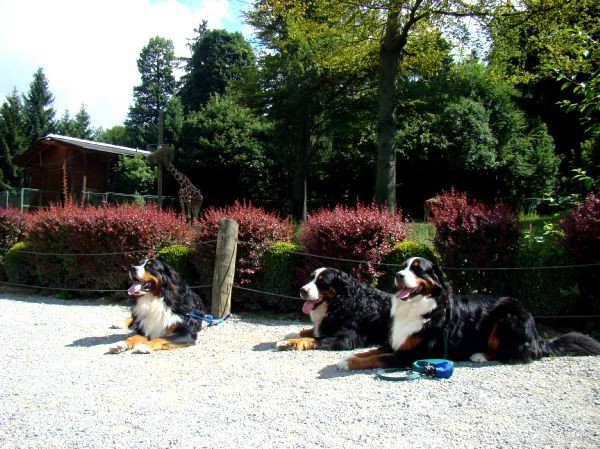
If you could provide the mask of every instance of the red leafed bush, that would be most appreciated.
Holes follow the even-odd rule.
[[[578,261],[586,263],[600,261],[600,196],[594,193],[590,193],[584,203],[577,207],[567,216],[561,221],[560,226],[563,230],[565,234],[563,241],[565,247]]]
[[[29,222],[27,232],[28,252],[66,254],[60,256],[31,254],[28,259],[35,265],[39,283],[44,286],[72,288],[107,289],[122,289],[128,285],[127,268],[164,247],[173,244],[189,244],[193,237],[193,229],[184,223],[175,213],[161,211],[153,207],[142,208],[131,205],[110,206],[101,208],[68,205],[56,206],[33,213]],[[88,255],[99,253],[117,253],[113,255]]]
[[[240,203],[236,201],[233,205],[220,208],[211,207],[205,210],[200,220],[197,238],[198,242],[192,256],[192,260],[203,281],[212,282],[212,277],[216,247],[216,242],[206,243],[216,239],[219,227],[219,221],[226,218],[236,221],[239,226],[235,283],[239,285],[248,285],[255,281],[256,276],[262,267],[261,262],[262,256],[266,249],[275,242],[290,241],[293,233],[293,227],[289,219],[283,220],[276,214],[267,212],[261,208],[255,207],[250,204]]]
[[[399,211],[391,215],[387,209],[372,205],[368,206],[359,204],[354,208],[338,204],[333,210],[322,209],[309,216],[304,226],[304,231],[300,238],[305,251],[312,254],[343,259],[366,261],[369,263],[359,264],[329,259],[310,258],[307,262],[306,273],[298,273],[302,278],[306,276],[313,270],[321,266],[332,266],[351,273],[362,281],[370,282],[383,273],[376,269],[375,263],[381,261],[393,248],[395,244],[404,240],[410,232],[410,226]]]
[[[14,245],[19,241],[23,239],[26,225],[26,214],[17,209],[11,208],[0,209],[0,265],[3,266],[3,255]],[[4,278],[3,269],[2,271],[2,278]]]
[[[591,192],[584,203],[577,207],[561,221],[560,226],[564,232],[563,245],[573,257],[576,263],[585,264],[600,262],[600,195]],[[575,273],[583,298],[592,300],[591,311],[586,301],[582,303],[584,313],[600,313],[600,295],[597,288],[600,283],[600,271],[598,266],[578,268]]]
[[[435,197],[438,201],[432,209],[433,216],[431,220],[436,227],[435,245],[442,256],[444,265],[452,267],[496,267],[513,265],[514,254],[520,234],[517,217],[506,204],[500,203],[489,206],[479,201],[468,199],[465,192],[458,192],[451,190]]]
[[[6,209],[0,209],[0,254],[4,254],[9,249],[16,243],[23,238],[25,231],[27,215],[17,209],[10,207]]]

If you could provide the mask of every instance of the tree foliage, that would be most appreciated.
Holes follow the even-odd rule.
[[[159,112],[165,109],[168,102],[175,93],[176,85],[174,70],[177,66],[177,59],[175,58],[173,41],[157,36],[150,39],[147,45],[143,48],[137,61],[138,70],[141,76],[141,83],[133,88],[134,104],[130,107],[127,119],[125,124],[131,132],[138,146],[145,148],[149,144],[156,143],[158,134]]]
[[[117,192],[127,193],[148,194],[152,192],[156,183],[157,176],[156,169],[148,165],[144,156],[140,155],[130,156],[119,155],[117,162],[113,169],[114,177],[112,189]]]
[[[263,204],[268,200],[268,187],[272,181],[270,174],[271,164],[266,155],[271,128],[269,124],[250,109],[244,106],[232,95],[213,95],[202,110],[189,114],[184,123],[180,143],[181,148],[177,160],[182,166],[186,167],[193,182],[202,189],[208,199],[230,202],[239,197]]]
[[[224,94],[226,88],[231,81],[240,81],[245,71],[253,69],[255,64],[255,56],[251,46],[240,32],[231,33],[224,30],[208,30],[204,21],[196,31],[197,35],[189,45],[192,55],[187,61],[186,68],[186,73],[183,79],[183,84],[180,94],[185,110],[191,112],[200,110],[209,100],[213,94]]]
[[[42,68],[40,68],[33,74],[33,80],[30,85],[28,94],[24,98],[24,103],[27,120],[27,131],[28,143],[31,144],[48,134],[54,131],[55,127],[54,119],[55,113],[53,106],[54,97],[50,91],[47,79]]]
[[[27,132],[27,123],[23,103],[15,88],[11,95],[7,97],[0,109],[0,188],[16,187],[19,183],[21,169],[14,164],[13,158],[26,150],[28,145]]]

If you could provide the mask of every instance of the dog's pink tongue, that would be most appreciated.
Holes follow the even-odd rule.
[[[406,299],[413,293],[414,289],[410,288],[402,288],[396,293],[396,297],[400,299]]]
[[[134,295],[141,291],[142,287],[142,283],[137,282],[133,284],[132,284],[127,291],[128,295]]]
[[[309,301],[305,301],[302,308],[302,312],[308,316],[315,306],[316,301],[312,301],[308,300]]]

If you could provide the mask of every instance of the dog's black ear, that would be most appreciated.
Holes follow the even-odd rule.
[[[435,285],[441,289],[443,289],[443,284],[445,281],[445,277],[443,273],[439,267],[436,264],[432,263],[432,278],[434,282]]]
[[[181,282],[178,274],[172,267],[167,264],[163,262],[163,278],[162,280],[163,294],[166,299],[170,299],[177,295]]]
[[[352,276],[345,272],[336,269],[333,273],[332,285],[336,292],[343,293],[347,293],[350,285],[351,285],[353,279]]]

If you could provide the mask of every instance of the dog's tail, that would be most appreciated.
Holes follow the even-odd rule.
[[[548,341],[541,342],[541,356],[562,355],[572,355],[576,356],[593,355],[600,355],[600,342],[599,342],[590,336],[576,332],[571,332]]]

